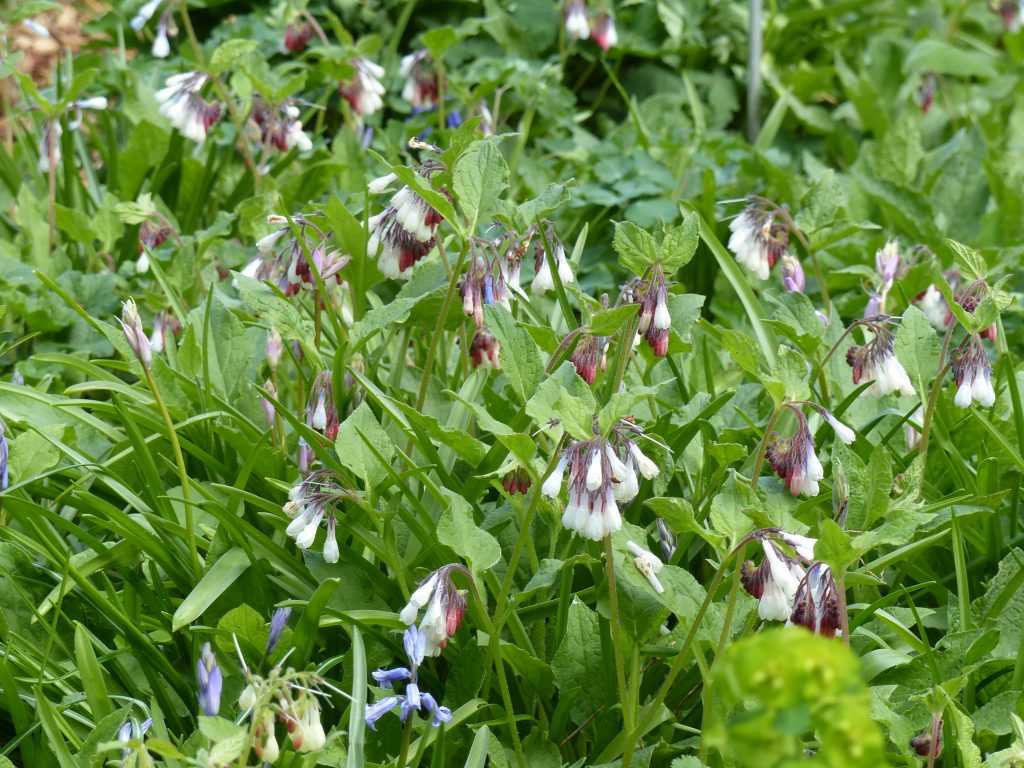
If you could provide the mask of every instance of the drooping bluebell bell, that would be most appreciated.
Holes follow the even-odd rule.
[[[375,724],[383,715],[399,707],[400,718],[404,723],[413,712],[419,712],[423,717],[432,717],[432,724],[436,727],[451,720],[451,711],[446,707],[440,706],[434,696],[428,692],[420,690],[418,680],[419,666],[423,661],[428,641],[426,633],[414,625],[408,627],[403,637],[403,644],[410,666],[391,669],[379,669],[373,672],[373,678],[381,688],[391,689],[395,683],[407,680],[403,694],[386,696],[373,704],[366,704],[365,719],[368,727],[375,730]],[[437,582],[429,579],[423,584],[430,584],[435,591]],[[431,578],[436,577],[436,572]]]
[[[124,722],[118,731],[117,740],[122,743],[126,744],[133,740],[141,740],[149,730],[152,724],[152,718],[148,718],[140,723],[133,719]],[[124,747],[121,752],[122,760],[126,759],[131,753],[130,748]]]
[[[393,695],[384,698],[372,704],[366,704],[365,720],[368,727],[372,730],[376,730],[376,723],[381,717],[394,709],[404,698]]]
[[[411,675],[411,671],[403,666],[391,669],[378,669],[373,672],[372,676],[380,688],[391,689],[394,683],[410,679]]]
[[[272,616],[268,636],[266,647],[266,655],[271,654],[276,647],[287,624],[292,610],[290,607],[282,607],[275,610]]]
[[[223,677],[209,642],[203,644],[200,657],[197,663],[198,697],[200,707],[205,715],[214,716],[218,714],[223,683]]]

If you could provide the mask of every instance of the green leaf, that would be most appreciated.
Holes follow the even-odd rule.
[[[523,403],[529,400],[534,394],[544,375],[544,367],[536,345],[527,330],[518,327],[510,312],[500,305],[488,305],[485,309],[486,326],[501,345],[502,371]]]
[[[335,446],[336,453],[341,463],[364,481],[367,489],[374,487],[389,476],[387,470],[367,446],[366,442],[370,441],[383,458],[389,461],[394,457],[395,448],[387,433],[380,425],[368,404],[364,402],[340,424]]]
[[[620,264],[635,275],[640,276],[652,265],[658,261],[659,256],[657,243],[652,235],[632,222],[615,222],[615,229],[613,239],[613,246],[619,257]]]
[[[814,549],[814,557],[830,566],[835,573],[843,573],[849,565],[857,559],[858,554],[851,544],[848,534],[839,527],[833,520],[826,518],[821,523],[819,527],[819,536]]]
[[[665,272],[671,274],[687,264],[693,258],[699,242],[697,214],[690,212],[685,215],[681,224],[667,231],[659,248],[659,259]]]
[[[468,755],[464,764],[464,768],[485,768],[488,752],[491,732],[486,725],[481,725],[477,729],[470,747]]]
[[[692,328],[701,315],[701,311],[705,303],[705,296],[697,294],[668,294],[667,301],[671,317],[671,330],[684,342],[690,342]]]
[[[202,615],[205,610],[247,570],[250,564],[249,557],[243,549],[236,547],[224,553],[204,575],[183,602],[179,605],[172,618],[172,631],[176,631],[190,624]]]
[[[927,394],[937,372],[941,350],[941,342],[935,330],[923,312],[915,306],[911,305],[905,311],[895,337],[894,348],[895,354],[906,370],[910,379],[915,385],[922,400],[927,399]]]
[[[75,659],[78,671],[94,721],[99,722],[112,711],[112,707],[102,669],[99,664],[96,657],[89,632],[82,623],[76,622],[74,639]]]
[[[986,278],[988,267],[983,256],[977,251],[953,239],[946,239],[947,244],[954,254],[956,263],[965,278],[969,282]]]
[[[536,392],[526,404],[526,413],[540,426],[544,426],[553,421],[558,422],[566,432],[578,439],[588,439],[593,436],[593,420],[596,408],[596,401],[588,385],[578,376],[572,363],[567,361],[562,364],[554,373],[537,388]]]
[[[627,322],[638,314],[638,304],[626,304],[621,306],[604,309],[594,313],[589,324],[589,330],[593,335],[602,336],[612,336]]]
[[[440,61],[443,57],[446,51],[454,45],[458,40],[458,35],[455,29],[450,26],[440,26],[431,29],[421,35],[421,42],[435,60]]]
[[[582,723],[599,711],[605,708],[615,695],[608,685],[607,663],[601,649],[601,636],[597,614],[574,596],[568,610],[564,634],[552,660],[552,670],[560,698],[570,703],[572,720]]]
[[[238,66],[255,54],[260,44],[255,40],[234,38],[221,43],[213,53],[210,59],[209,68],[212,75],[220,74],[231,68]]]
[[[904,59],[904,71],[909,75],[913,75],[928,72],[940,75],[948,75],[967,78],[971,77],[988,78],[996,77],[998,73],[995,57],[988,53],[961,49],[946,41],[932,37],[918,40],[911,48]]]
[[[437,536],[440,543],[446,545],[469,563],[471,570],[475,573],[489,569],[501,559],[501,548],[496,539],[489,533],[478,527],[474,521],[472,509],[467,500],[443,487],[442,492],[450,502],[437,522]]]
[[[809,381],[809,369],[806,360],[797,352],[790,347],[784,345],[780,345],[776,364],[772,368],[770,375],[764,380],[764,385],[775,401],[777,405],[785,400],[792,401],[808,400],[810,396]]]
[[[495,212],[500,194],[508,187],[509,168],[494,139],[483,139],[473,143],[456,162],[453,172],[453,186],[459,206],[463,213],[468,225],[466,229],[467,233],[474,233],[478,224],[487,221]]]
[[[346,768],[362,768],[365,764],[365,713],[367,686],[367,669],[364,645],[361,634],[357,626],[352,626],[351,633],[352,646],[351,650],[353,675],[351,690],[351,701],[348,730],[348,745],[346,759]]]

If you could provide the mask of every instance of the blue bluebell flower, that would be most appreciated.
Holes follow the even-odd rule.
[[[408,627],[403,636],[403,643],[406,654],[414,669],[422,663],[425,655],[426,641],[426,634],[414,624]]]
[[[446,124],[447,128],[452,129],[459,127],[463,121],[461,114],[458,110],[453,110],[446,114]]]
[[[291,612],[291,608],[287,607],[283,607],[275,610],[272,616],[266,647],[266,654],[270,655],[278,643],[283,632],[288,622]]]
[[[0,491],[7,490],[9,483],[9,471],[8,467],[9,451],[9,447],[5,432],[4,425],[0,421]]]
[[[366,724],[371,730],[375,730],[376,723],[383,715],[392,710],[400,701],[404,701],[404,697],[394,696],[389,696],[373,704],[366,704],[365,718]]]
[[[221,693],[223,685],[223,678],[210,644],[206,642],[202,647],[200,658],[197,662],[198,694],[199,705],[204,714],[211,716],[217,715],[219,711]]]
[[[451,721],[452,717],[452,711],[447,707],[441,706],[430,693],[423,693],[421,710],[426,709],[427,713],[432,716],[432,725],[437,728],[443,723],[447,723]]]
[[[412,674],[408,668],[402,667],[390,669],[377,669],[372,674],[374,679],[380,687],[388,689],[392,688],[393,684],[397,682],[410,679]]]

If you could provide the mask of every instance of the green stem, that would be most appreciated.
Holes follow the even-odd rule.
[[[646,129],[640,116],[636,109],[635,100],[631,98],[622,85],[612,68],[608,66],[607,61],[602,57],[601,62],[612,84],[617,90],[627,107],[638,135],[638,138],[643,148],[648,151],[650,150],[650,143]]]
[[[624,644],[617,591],[617,583],[615,573],[612,539],[609,535],[604,538],[605,566],[608,585],[608,592],[612,641],[619,699],[621,703],[624,728],[627,734],[634,733],[634,712],[630,705],[629,692],[625,673]],[[622,756],[622,768],[629,768],[633,749],[627,749]]]
[[[751,481],[751,485],[752,489],[757,490],[759,480],[765,457],[769,438],[783,410],[783,406],[781,405],[775,408],[767,424],[759,446]]]
[[[410,716],[406,721],[403,731],[400,752],[398,759],[397,768],[403,768],[406,764],[411,741],[412,730],[414,718]]]
[[[163,418],[174,454],[182,490],[183,502],[185,514],[185,524],[193,571],[196,576],[200,574],[201,568],[196,541],[192,506],[190,498],[190,485],[184,458],[173,421],[159,390],[151,371],[147,366],[143,366],[147,382]]]
[[[940,368],[934,380],[931,392],[929,397],[922,427],[921,435],[918,445],[918,451],[922,458],[921,485],[919,492],[923,493],[929,441],[933,417],[939,394],[941,390],[944,378],[950,367],[947,358],[952,335],[956,326],[953,323],[947,331],[944,339],[942,353],[939,362]]]
[[[451,275],[447,292],[433,333],[430,340],[426,359],[416,400],[416,409],[421,411],[425,402],[431,374],[435,359],[438,341],[443,334],[444,326],[456,289],[463,266],[468,256],[470,246],[467,240],[463,248],[456,266]]]

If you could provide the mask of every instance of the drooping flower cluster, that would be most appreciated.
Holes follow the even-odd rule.
[[[410,104],[414,113],[436,109],[440,90],[440,75],[432,58],[426,49],[420,49],[403,57],[400,64],[400,73],[405,79],[401,97]]]
[[[639,283],[634,289],[640,306],[638,336],[645,339],[656,357],[664,357],[667,353],[672,319],[667,304],[667,286],[664,273],[660,265],[654,265],[648,279]]]
[[[556,288],[549,261],[546,256],[545,249],[542,241],[538,239],[535,250],[535,276],[531,284],[531,290],[534,295],[541,295]],[[564,247],[552,228],[549,224],[547,232],[547,239],[553,249],[554,260],[559,279],[563,286],[575,282],[575,276],[566,255]]]
[[[45,174],[52,168],[56,169],[62,159],[61,146],[62,128],[58,117],[44,121],[40,137],[38,169]],[[108,106],[108,101],[105,97],[99,96],[80,99],[75,101],[69,105],[68,109],[75,112],[77,118],[68,125],[73,129],[82,122],[82,110],[92,110],[99,111],[106,110]]]
[[[168,35],[177,36],[177,29],[174,23],[172,9],[168,7],[160,16],[150,54],[157,58],[166,58],[170,52],[170,43]],[[138,11],[129,23],[132,29],[138,34],[161,6],[165,0],[148,0]]]
[[[312,672],[283,669],[280,661],[265,677],[251,673],[239,651],[239,657],[247,682],[239,697],[238,704],[243,720],[249,719],[250,727],[250,743],[257,758],[265,763],[274,763],[281,754],[276,732],[276,722],[283,723],[292,748],[303,753],[315,752],[323,748],[327,739],[321,719],[321,699],[328,696],[324,689],[338,691],[327,682]]]
[[[957,290],[954,296],[954,301],[967,313],[972,315],[989,292],[989,287],[984,280],[978,279]],[[980,332],[980,336],[994,342],[997,337],[997,326],[993,323]],[[954,318],[953,311],[947,308],[946,326],[952,325]]]
[[[385,88],[381,81],[385,74],[384,68],[363,56],[351,62],[356,71],[354,77],[349,81],[339,86],[339,91],[349,104],[357,118],[361,119],[378,111],[383,105],[383,97],[385,93]]]
[[[337,436],[340,423],[334,399],[332,375],[326,370],[319,373],[314,380],[307,402],[305,413],[305,425],[322,435],[332,443]],[[314,452],[303,436],[299,438],[299,452],[298,464],[300,472],[304,473],[308,472],[313,462]]]
[[[592,36],[594,40],[601,49],[606,52],[618,44],[618,35],[613,15],[607,10],[601,10],[591,23],[586,0],[566,0],[563,10],[564,27],[567,37],[572,41],[585,40]]]
[[[597,373],[607,369],[607,350],[609,342],[609,337],[590,334],[583,334],[577,343],[570,358],[578,375],[591,386],[596,379]]]
[[[382,716],[398,707],[401,720],[405,723],[411,714],[417,713],[424,718],[430,718],[433,728],[452,721],[452,711],[447,707],[439,704],[437,699],[430,693],[419,688],[418,670],[426,655],[427,641],[425,633],[415,626],[409,626],[404,634],[403,643],[410,667],[400,667],[389,669],[378,669],[373,672],[373,678],[381,688],[392,690],[396,683],[404,682],[404,694],[388,695],[372,704],[366,704],[365,716],[366,724],[371,730],[375,730],[376,723]]]
[[[774,431],[768,437],[766,456],[777,475],[785,481],[787,488],[792,495],[816,496],[819,491],[819,482],[824,476],[824,470],[815,452],[815,444],[806,417],[798,404],[786,403],[787,407],[795,416],[797,423],[796,429],[791,437],[783,437]],[[856,434],[827,410],[812,406],[820,411],[835,433],[838,439],[847,444],[853,443]]]
[[[505,271],[501,265],[506,261],[495,253],[493,258],[487,259],[479,255],[475,256],[468,271],[463,277],[460,284],[460,293],[462,297],[464,311],[467,316],[472,317],[478,329],[484,327],[484,306],[498,304],[507,309],[511,309],[510,294],[505,278]]]
[[[788,251],[790,228],[788,216],[784,214],[784,210],[765,200],[758,198],[751,198],[747,206],[730,224],[731,235],[727,245],[734,254],[738,262],[746,268],[759,280],[767,280],[771,269]]]
[[[315,286],[314,267],[322,281],[329,286],[332,282],[340,287],[344,285],[340,272],[349,262],[349,258],[330,246],[327,237],[320,228],[305,216],[299,215],[291,217],[298,235],[284,216],[273,214],[267,217],[267,223],[278,227],[255,243],[259,254],[245,266],[241,274],[256,279],[273,281],[286,296],[296,295],[304,285]]]
[[[342,486],[331,471],[319,468],[298,481],[289,491],[289,499],[282,508],[291,521],[286,529],[286,534],[295,539],[296,546],[303,551],[310,548],[322,523],[326,523],[326,537],[323,545],[322,556],[327,563],[337,563],[340,554],[336,534],[336,505],[355,494]]]
[[[475,333],[471,342],[469,354],[472,366],[477,369],[482,366],[497,369],[501,369],[500,354],[500,342],[489,332],[485,329],[479,329]]]
[[[995,394],[991,378],[991,366],[979,334],[969,334],[954,352],[952,359],[952,370],[957,390],[953,401],[960,409],[969,407],[973,401],[984,407],[991,407],[995,401]]]
[[[408,626],[414,625],[421,608],[427,606],[419,625],[419,630],[424,640],[423,654],[430,656],[438,656],[458,629],[466,609],[466,601],[464,595],[455,585],[452,577],[456,571],[469,575],[467,569],[460,564],[454,563],[443,566],[432,573],[422,582],[412,594],[399,615],[400,620]]]
[[[862,323],[871,330],[872,338],[862,346],[851,346],[846,355],[847,363],[851,366],[854,385],[866,380],[875,381],[870,390],[873,394],[881,396],[895,392],[905,395],[914,395],[915,391],[906,371],[893,352],[895,336],[890,326],[891,318],[881,316],[866,320]]]
[[[775,529],[762,529],[751,534],[750,539],[760,542],[764,557],[757,568],[750,560],[744,563],[741,570],[741,582],[748,593],[758,600],[758,616],[765,621],[786,621],[788,625],[798,625],[827,637],[834,637],[840,625],[841,616],[838,590],[828,565],[814,561],[815,539]],[[796,553],[795,558],[782,550],[779,543],[784,543]]]
[[[407,271],[434,247],[436,230],[443,217],[419,195],[408,186],[404,186],[391,197],[385,210],[369,219],[370,235],[367,246],[368,255],[377,259],[378,267],[383,274],[392,278],[408,278]],[[428,180],[444,166],[434,160],[428,160],[419,167],[418,174]],[[393,174],[378,180],[376,186],[371,182],[371,192],[382,191],[394,178]]]
[[[255,100],[252,108],[251,119],[258,132],[260,142],[267,150],[274,149],[284,152],[296,147],[300,152],[310,152],[313,147],[312,141],[304,131],[299,117],[300,113],[298,107],[290,103],[271,105],[261,100]]]
[[[517,467],[505,475],[502,479],[502,485],[505,491],[511,495],[522,495],[527,493],[532,484],[532,481],[528,472],[522,467]]]
[[[639,491],[639,475],[649,480],[659,474],[659,468],[640,448],[635,439],[642,436],[642,430],[631,422],[622,420],[613,428],[608,438],[597,436],[589,440],[574,442],[566,449],[555,468],[542,485],[541,494],[553,499],[559,495],[564,474],[568,468],[568,502],[561,517],[563,526],[578,533],[585,538],[597,541],[621,528],[622,519],[618,504],[631,501]]]
[[[172,125],[188,138],[200,144],[204,142],[209,130],[220,118],[222,109],[220,104],[207,101],[199,94],[208,79],[206,74],[198,72],[186,72],[168,77],[163,89],[157,92],[156,97],[160,105],[160,113],[169,119]]]

